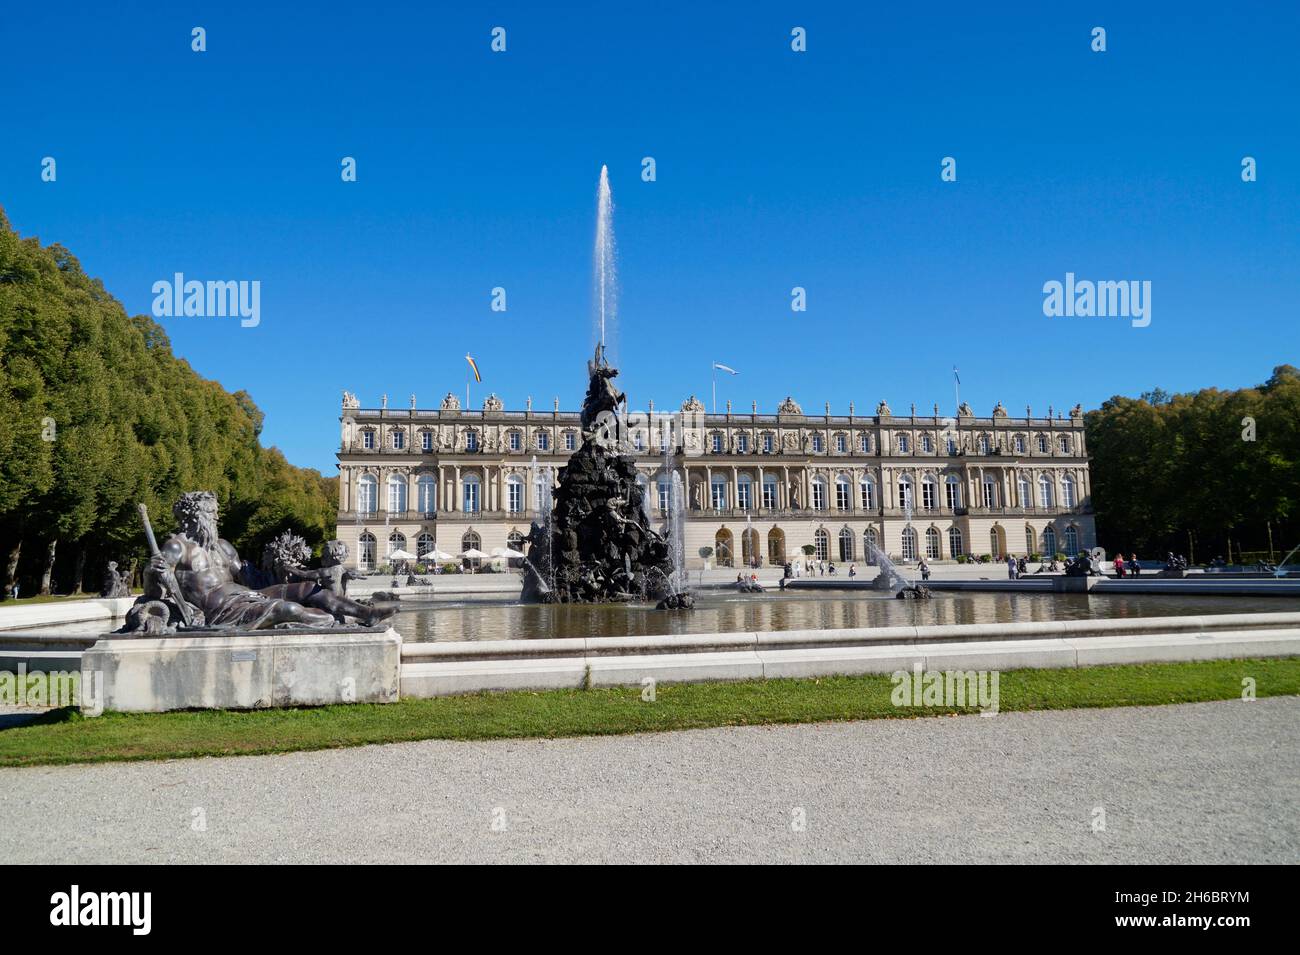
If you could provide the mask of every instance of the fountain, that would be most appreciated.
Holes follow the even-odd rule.
[[[908,579],[880,548],[868,542],[867,546],[874,561],[882,570],[872,583],[876,589],[894,592],[895,596],[900,599],[928,599],[932,596],[929,588]]]
[[[612,383],[619,371],[605,358],[606,337],[616,315],[616,290],[611,196],[606,167],[601,169],[595,249],[597,342],[588,366],[588,387],[581,411],[581,443],[559,475],[552,506],[531,529],[527,538],[530,573],[524,578],[523,599],[528,602],[589,603],[653,599],[666,609],[690,608],[694,599],[679,586],[681,569],[680,520],[673,515],[685,498],[673,482],[670,487],[667,529],[665,534],[652,529],[634,458],[627,451],[626,398]]]

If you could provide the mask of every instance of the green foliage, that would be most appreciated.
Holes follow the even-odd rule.
[[[263,415],[246,392],[230,394],[173,354],[165,331],[148,316],[129,316],[98,280],[88,277],[68,250],[17,236],[0,210],[0,562],[24,544],[18,569],[25,593],[33,593],[43,572],[47,542],[59,541],[54,577],[66,591],[84,583],[97,588],[106,560],[117,560],[122,567],[143,563],[146,551],[135,504],[145,502],[160,538],[174,526],[170,508],[181,492],[199,489],[214,491],[222,509],[222,531],[248,560],[259,561],[264,543],[286,528],[299,533],[315,547],[333,534],[338,480],[290,465],[278,450],[260,447]]]
[[[1234,546],[1266,551],[1270,523],[1276,549],[1283,552],[1300,542],[1300,370],[1282,364],[1262,386],[1234,391],[1207,389],[1188,394],[1168,395],[1158,389],[1139,399],[1115,396],[1084,417],[1092,460],[1092,502],[1097,514],[1099,539],[1111,550],[1138,551],[1155,557],[1169,550],[1188,553],[1188,531],[1195,533],[1196,558],[1204,560],[1226,551],[1229,538]],[[1248,440],[1249,419],[1253,419],[1254,440]]]

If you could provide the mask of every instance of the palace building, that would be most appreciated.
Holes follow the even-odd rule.
[[[813,414],[787,397],[771,416],[756,412],[709,414],[693,395],[676,412],[629,416],[628,444],[643,476],[651,517],[667,517],[674,474],[684,492],[685,549],[688,567],[778,565],[802,556],[807,545],[814,559],[867,563],[875,546],[896,560],[950,560],[960,556],[1074,553],[1096,545],[1082,407],[1076,406],[1066,415],[1012,417],[1000,402],[989,417],[977,417],[965,402],[954,417],[895,414],[883,400],[870,415]],[[489,395],[480,410],[466,410],[456,396],[448,393],[437,410],[410,409],[362,408],[354,394],[343,392],[337,537],[349,546],[351,566],[371,570],[398,548],[422,556],[518,548],[546,493],[544,482],[561,469],[582,440],[579,413],[554,410],[506,411],[497,396]]]

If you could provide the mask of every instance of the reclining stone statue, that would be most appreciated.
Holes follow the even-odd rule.
[[[296,571],[296,576],[311,578],[254,589],[243,583],[241,561],[233,545],[218,536],[216,495],[201,491],[183,494],[173,508],[181,528],[160,547],[152,544],[152,528],[145,527],[155,552],[144,571],[144,592],[129,613],[121,633],[161,634],[197,628],[251,630],[302,627],[331,627],[349,617],[371,627],[396,612],[398,605],[394,600],[365,604],[348,598],[332,589],[344,583],[333,565],[320,572]]]

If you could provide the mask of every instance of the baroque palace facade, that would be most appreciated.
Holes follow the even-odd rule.
[[[666,516],[671,484],[666,462],[683,484],[687,565],[704,566],[701,548],[714,548],[708,563],[723,566],[781,565],[813,547],[812,559],[868,563],[874,546],[896,560],[945,560],[963,556],[1073,553],[1096,545],[1082,409],[1077,406],[1065,415],[1011,417],[1000,402],[989,417],[977,417],[965,402],[954,417],[898,415],[883,400],[871,416],[821,414],[809,415],[788,397],[773,415],[735,413],[709,414],[692,395],[676,413],[631,416],[630,449],[643,476],[652,517]],[[338,537],[350,547],[349,565],[371,570],[398,548],[425,558],[436,549],[450,555],[518,547],[543,499],[548,472],[557,475],[582,440],[578,412],[532,410],[507,411],[493,394],[472,412],[450,393],[436,410],[410,409],[362,408],[354,395],[344,391],[341,425]]]

